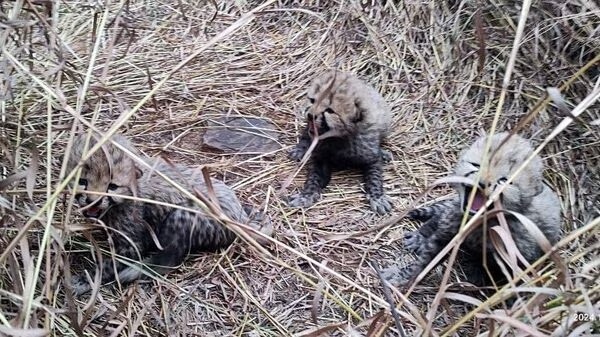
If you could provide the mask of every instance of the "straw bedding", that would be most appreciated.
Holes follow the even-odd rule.
[[[593,1],[524,1],[497,0],[474,2],[230,1],[66,1],[0,1],[1,88],[0,93],[2,186],[0,240],[0,335],[287,336],[480,335],[575,335],[599,331],[598,247],[600,206],[599,132],[600,8]],[[231,185],[243,201],[266,210],[273,222],[275,243],[262,246],[240,239],[224,252],[195,255],[169,276],[122,289],[104,286],[96,297],[74,298],[64,293],[69,271],[82,269],[82,257],[96,245],[85,239],[89,223],[77,214],[65,187],[62,157],[73,132],[90,128],[126,134],[147,156],[161,156],[173,162],[209,167],[213,175]],[[435,269],[406,297],[395,289],[391,295],[400,317],[397,325],[372,263],[383,267],[398,259],[407,259],[399,239],[416,225],[397,218],[410,208],[451,192],[442,185],[418,201],[422,192],[451,171],[459,151],[489,129],[515,131],[543,145],[547,181],[561,197],[565,239],[539,275],[543,275],[522,298],[506,305],[498,304],[511,287],[503,289],[482,305],[477,291],[454,287],[440,294],[443,267]],[[396,208],[389,217],[379,217],[369,210],[357,172],[337,173],[318,204],[305,211],[287,208],[284,198],[302,187],[304,170],[284,186],[299,166],[285,157],[303,125],[304,90],[313,77],[331,68],[355,73],[378,89],[394,110],[393,132],[384,145],[395,159],[385,167],[385,188]],[[267,154],[221,153],[202,146],[202,136],[211,120],[224,116],[255,116],[274,123],[281,149]],[[448,282],[461,280],[460,268],[456,268]],[[595,314],[596,321],[573,315],[577,313]],[[573,122],[552,132],[560,123]]]

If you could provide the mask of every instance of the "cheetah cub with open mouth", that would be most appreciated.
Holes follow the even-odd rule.
[[[141,262],[159,274],[164,274],[181,264],[189,253],[211,251],[229,246],[236,235],[202,211],[200,207],[155,172],[161,172],[192,193],[201,193],[205,196],[209,196],[209,189],[200,171],[183,166],[170,165],[160,159],[143,158],[129,141],[123,135],[116,135],[83,163],[80,179],[77,183],[75,198],[85,217],[98,219],[105,225],[114,245],[115,253],[120,256],[115,260],[105,257],[101,272],[101,284],[118,279],[122,285],[146,276],[139,267],[120,261],[124,258]],[[249,216],[232,190],[221,181],[210,179],[219,206],[228,217],[239,223],[249,224]],[[87,135],[76,136],[68,161],[68,170],[74,170],[83,157]],[[72,284],[75,294],[83,294],[91,288],[84,275],[75,275]],[[270,222],[260,214],[250,225],[267,234],[271,233]],[[114,143],[139,156],[152,167],[153,171],[137,163]],[[95,136],[90,139],[88,149],[97,143]],[[135,197],[152,201],[148,202],[133,200],[129,197]],[[263,219],[266,225],[260,226]]]
[[[510,135],[506,132],[492,135],[490,151],[486,156],[484,151],[488,138],[484,136],[479,139],[461,155],[455,170],[456,175],[470,179],[474,182],[479,178],[477,186],[464,184],[455,185],[458,194],[457,198],[438,202],[430,206],[411,211],[407,216],[424,223],[417,231],[406,233],[403,246],[417,255],[417,261],[405,267],[392,266],[384,272],[384,278],[396,286],[407,286],[458,233],[465,211],[471,215],[477,212],[486,204],[489,195],[502,185],[506,185],[499,198],[504,209],[524,215],[538,227],[552,245],[560,240],[560,202],[557,196],[543,181],[543,166],[541,158],[536,155],[528,165],[507,185],[508,180],[533,152],[533,148],[528,141],[516,135],[511,136],[500,148],[501,143]],[[464,241],[457,256],[456,265],[461,267],[468,281],[479,286],[491,285],[493,280],[496,284],[506,283],[506,278],[493,255],[498,254],[489,238],[485,243],[482,223]],[[505,217],[514,242],[522,255],[530,263],[539,258],[543,253],[536,240],[520,221],[505,212]],[[491,216],[487,221],[487,228],[499,225],[496,216]],[[484,266],[484,256],[486,260],[489,275]],[[489,159],[484,163],[484,157]]]
[[[332,172],[349,168],[360,169],[364,175],[365,189],[372,209],[379,214],[385,214],[391,210],[392,206],[383,189],[382,167],[384,162],[391,160],[391,154],[381,149],[381,142],[387,136],[392,119],[390,109],[380,94],[372,87],[350,74],[334,71],[330,71],[315,79],[308,89],[307,94],[310,105],[307,111],[307,125],[301,135],[298,143],[290,153],[291,158],[298,161],[305,155],[314,137],[319,137],[318,144],[311,154],[307,178],[302,192],[291,197],[288,204],[293,207],[310,207],[320,198],[321,192],[329,183]]]

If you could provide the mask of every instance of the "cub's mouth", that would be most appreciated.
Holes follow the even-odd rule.
[[[319,135],[321,135],[330,130],[330,129],[326,122],[324,118],[321,121],[320,125],[315,125],[314,121],[315,120],[309,119],[308,122],[308,131],[310,136],[314,138],[315,132],[315,126]]]
[[[469,204],[469,200],[474,189],[476,189],[472,202],[468,210],[470,214],[474,214],[478,211],[484,206],[487,201],[487,197],[482,189],[478,187],[465,185],[464,186],[465,191],[463,199],[462,204],[463,211],[467,211],[467,207]],[[488,211],[494,208],[493,204],[488,207]]]
[[[103,210],[98,207],[94,206],[90,206],[82,211],[82,213],[85,217],[90,218],[98,218],[102,212],[102,211]]]
[[[94,218],[98,219],[106,212],[106,208],[101,207],[101,199],[99,199],[85,206],[81,207],[81,214],[87,218]],[[111,200],[109,198],[109,205],[111,204]]]

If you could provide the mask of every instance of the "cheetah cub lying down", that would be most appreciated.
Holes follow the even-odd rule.
[[[406,233],[403,246],[417,255],[417,261],[405,267],[392,266],[384,272],[384,277],[394,285],[403,286],[408,285],[457,234],[465,211],[472,215],[485,205],[488,196],[496,189],[505,184],[507,180],[532,153],[533,149],[528,141],[514,134],[499,148],[502,141],[507,137],[508,133],[492,135],[490,151],[485,158],[492,158],[483,164],[484,153],[487,137],[481,137],[461,155],[455,170],[456,175],[468,178],[475,181],[479,175],[479,182],[469,209],[466,209],[474,187],[462,184],[455,186],[459,196],[454,199],[441,201],[430,206],[411,211],[407,216],[424,223],[417,231]],[[543,183],[543,165],[540,156],[535,156],[525,169],[506,187],[500,197],[501,203],[505,209],[520,213],[535,223],[553,246],[560,238],[560,203],[556,194]],[[483,265],[483,254],[486,253],[487,267],[496,284],[507,281],[493,256],[495,249],[490,241],[483,242],[483,225],[479,225],[464,241],[457,256],[456,264],[462,268],[467,279],[470,283],[480,286],[491,285],[491,280]],[[512,237],[524,258],[531,263],[542,255],[542,251],[537,242],[527,229],[513,216],[505,215]],[[487,222],[488,228],[499,224],[496,217],[492,216]]]
[[[384,162],[391,160],[391,154],[381,149],[381,141],[386,137],[392,119],[390,110],[381,95],[373,88],[350,74],[331,71],[315,79],[307,91],[307,96],[311,104],[307,112],[307,125],[301,135],[298,143],[290,153],[291,158],[298,161],[305,155],[314,137],[319,137],[319,142],[311,154],[307,178],[302,192],[290,198],[289,205],[293,207],[311,207],[320,197],[322,189],[328,185],[333,171],[351,168],[355,168],[363,171],[366,192],[371,208],[379,214],[390,212],[392,206],[383,189],[382,167]]]
[[[235,239],[235,234],[203,213],[201,209],[192,201],[154,172],[150,173],[148,169],[139,165],[123,151],[109,141],[104,144],[102,149],[95,152],[83,165],[75,199],[81,208],[84,216],[97,219],[105,224],[114,244],[115,251],[120,257],[142,262],[160,274],[166,273],[183,262],[188,253],[217,249],[228,246]],[[200,172],[186,167],[169,165],[160,159],[152,160],[144,159],[158,171],[168,176],[189,191],[198,191],[208,197],[208,189]],[[240,223],[249,224],[249,217],[233,191],[223,183],[213,179],[212,186],[220,207],[227,216]],[[118,260],[105,257],[102,269],[101,284],[115,280],[115,269],[117,272],[117,279],[123,284],[145,277],[138,267],[130,267]],[[69,170],[73,170],[83,157],[86,135],[76,136],[68,163]],[[73,277],[73,289],[76,294],[81,294],[90,290],[90,285],[83,274]],[[140,154],[124,136],[114,135],[111,140],[135,154]],[[126,198],[132,196],[194,209],[195,212],[153,203],[141,202]],[[267,225],[263,229],[265,234],[270,234],[270,224],[266,218]],[[92,137],[88,149],[97,141]],[[109,193],[109,195],[92,194],[87,192]],[[252,226],[259,228],[258,220]]]

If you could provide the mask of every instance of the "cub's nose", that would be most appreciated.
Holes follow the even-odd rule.
[[[314,120],[314,115],[312,113],[308,112],[307,115],[308,120],[310,121]]]
[[[98,200],[93,200],[89,195],[81,194],[76,194],[75,199],[80,203],[80,207],[86,206],[91,204],[97,201]]]
[[[496,187],[492,188],[492,184],[486,181],[479,181],[478,185],[478,189],[487,195],[491,194],[495,188]]]

